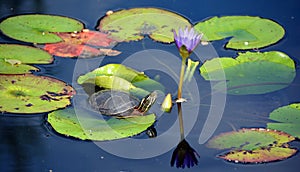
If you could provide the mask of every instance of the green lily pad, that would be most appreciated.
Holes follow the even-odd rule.
[[[104,32],[108,32],[111,36],[120,41],[135,41],[143,39],[145,34],[154,40],[166,43],[170,43],[174,41],[172,29],[184,28],[191,25],[187,19],[175,13],[168,11],[160,9],[154,8],[133,8],[128,10],[121,10],[113,13],[102,18],[99,24],[98,29]]]
[[[199,22],[199,23],[195,25],[195,29],[204,34],[203,40],[210,41],[218,40],[230,37],[232,37],[228,43],[226,44],[226,48],[239,49],[248,49],[259,48],[267,46],[275,43],[282,39],[285,33],[284,28],[277,23],[271,20],[258,17],[248,16],[225,16],[223,17],[214,17],[207,20],[203,22]]]
[[[281,160],[283,160],[290,157],[296,153],[298,149],[294,149],[282,147],[271,147],[269,148],[261,149],[250,151],[242,150],[238,150],[232,151],[224,155],[219,156],[219,157],[228,161],[232,161],[236,163],[263,163]]]
[[[6,35],[11,38],[22,41],[26,42],[39,43],[50,43],[59,42],[63,40],[53,32],[70,32],[81,31],[83,28],[83,24],[79,21],[70,18],[59,16],[52,15],[34,14],[30,14],[28,15],[22,15],[10,17],[4,20],[0,24],[0,30]]]
[[[239,56],[235,59],[227,57],[217,58],[207,61],[200,67],[201,74],[206,80],[226,82],[227,84],[227,93],[234,95],[261,94],[268,93],[274,91],[279,90],[288,86],[293,80],[295,76],[295,65],[293,60],[287,55],[281,52],[275,51],[271,51],[263,53],[257,52],[253,52],[239,53]],[[223,86],[222,88],[219,86],[224,84],[216,84],[213,89],[220,91],[224,91]],[[225,73],[225,79],[223,76]]]
[[[37,76],[30,74],[26,74],[22,75],[0,75],[0,112],[20,113],[24,114],[33,113],[39,113],[46,112],[66,107],[68,105],[70,105],[70,98],[75,94],[75,90],[70,86],[63,82],[53,78],[41,76]]]
[[[274,145],[279,146],[283,145],[283,144],[294,140],[295,138],[288,134],[281,132],[273,130],[261,129],[257,129],[253,128],[255,129],[243,129],[236,131],[224,133],[217,136],[211,139],[207,144],[208,147],[218,149],[227,149],[244,150],[248,150],[250,151],[258,148],[272,146]]]
[[[62,110],[54,111],[48,115],[48,121],[56,132],[67,136],[71,136],[83,140],[92,140],[99,141],[112,140],[130,137],[138,134],[144,131],[149,127],[155,122],[155,115],[151,114],[143,116],[121,119],[111,118],[107,120],[103,120],[102,118],[96,116],[86,114],[88,112],[79,112],[86,115],[80,114],[76,115],[74,109],[69,108]]]
[[[270,119],[277,122],[267,123],[267,128],[274,129],[278,130],[283,131],[292,135],[295,137],[300,138],[300,103],[296,103],[294,104],[289,104],[291,105],[281,107],[275,110],[270,114],[269,119]]]
[[[33,66],[27,64],[48,64],[52,62],[53,60],[52,56],[46,52],[37,48],[32,48],[34,47],[20,45],[12,44],[0,44],[0,66],[1,64],[0,73],[3,74],[15,74],[32,73],[29,71],[38,71],[39,69]]]
[[[231,149],[231,151],[217,157],[238,163],[258,163],[276,161],[285,159],[295,154],[298,151],[295,149],[291,149],[287,143],[296,139],[294,137],[286,133],[274,130],[266,129],[257,129],[255,128],[251,129],[243,129],[236,131],[224,133],[214,137],[207,143],[207,147],[218,149]]]
[[[106,65],[98,68],[86,74],[79,77],[77,81],[79,84],[88,83],[92,83],[92,84],[96,83],[98,86],[106,88],[127,91],[133,90],[138,92],[140,91],[145,93],[139,94],[142,96],[148,95],[150,91],[159,90],[164,91],[164,86],[162,85],[158,82],[149,78],[149,77],[142,72],[139,72],[135,70],[125,66],[121,64],[108,64]]]

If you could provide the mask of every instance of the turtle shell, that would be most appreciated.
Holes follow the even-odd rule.
[[[113,90],[104,90],[95,93],[90,96],[89,101],[90,104],[92,108],[98,111],[102,114],[104,115],[117,116],[127,116],[131,114],[136,106],[139,104],[139,100],[126,92],[119,91]]]

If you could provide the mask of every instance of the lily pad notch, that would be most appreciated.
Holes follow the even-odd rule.
[[[48,64],[52,63],[53,59],[53,57],[48,53],[38,48],[34,48],[34,47],[15,44],[0,44],[0,66],[1,64],[0,73],[3,74],[18,74],[31,73],[31,71],[38,71],[39,69],[31,65],[34,64]]]
[[[165,10],[156,8],[132,8],[132,9],[116,11],[111,14],[107,15],[100,20],[98,28],[99,30],[110,34],[112,37],[120,42],[137,41],[143,39],[145,35],[156,41],[166,43],[170,43],[174,41],[173,31],[171,30],[180,28],[191,27],[190,22],[185,18],[177,14],[170,11]]]
[[[63,108],[71,104],[70,98],[75,94],[75,90],[72,87],[61,81],[50,77],[42,76],[37,76],[30,74],[25,74],[21,75],[0,75],[0,112],[18,113],[23,115],[35,113],[40,113],[47,112],[58,109]]]
[[[296,154],[297,149],[291,148],[287,143],[296,139],[292,136],[283,132],[269,129],[257,128],[251,128],[249,129],[245,128],[237,131],[223,133],[213,138],[207,143],[207,147],[211,148],[220,149],[228,149],[231,151],[218,156],[218,158],[237,163],[263,163],[276,161],[283,160],[292,156]]]
[[[222,40],[220,39],[230,38],[229,42],[224,46],[227,48],[244,50],[262,48],[276,43],[284,37],[285,31],[283,27],[277,23],[271,20],[263,18],[251,16],[224,16],[222,17],[213,17],[209,19],[199,23],[194,26],[195,29],[204,34],[204,40],[209,41]]]
[[[0,24],[0,29],[2,33],[11,38],[22,41],[26,42],[35,43],[51,43],[60,42],[63,40],[54,33],[57,32],[70,32],[81,31],[84,27],[83,23],[77,20],[66,17],[54,15],[36,14],[24,14],[26,15],[21,15],[9,17],[3,20]]]

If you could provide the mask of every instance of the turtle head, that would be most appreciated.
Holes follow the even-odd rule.
[[[139,105],[135,107],[135,109],[142,113],[144,113],[148,111],[155,102],[157,98],[157,91],[154,91],[152,92],[146,96],[140,101]]]

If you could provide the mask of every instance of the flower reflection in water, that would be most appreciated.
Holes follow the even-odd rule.
[[[171,164],[171,166],[174,166],[176,163],[176,167],[179,168],[185,168],[186,165],[188,168],[193,167],[193,166],[198,164],[198,160],[199,156],[197,152],[191,147],[185,139],[183,139],[177,146],[172,155]]]

